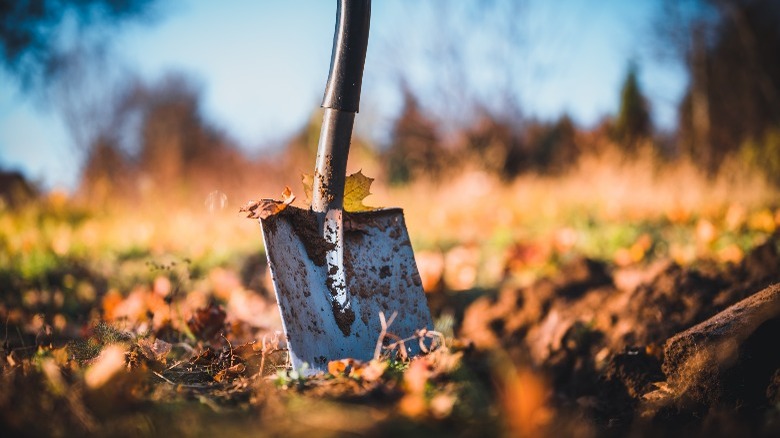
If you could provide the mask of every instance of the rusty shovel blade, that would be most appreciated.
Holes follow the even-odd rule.
[[[387,330],[391,335],[384,339],[390,341],[414,337],[418,330],[434,328],[401,209],[387,209],[356,213],[344,213],[343,263],[350,309],[345,312],[337,306],[328,283],[330,279],[326,257],[331,246],[319,233],[317,219],[312,211],[290,206],[279,213],[261,220],[265,248],[293,367],[298,370],[305,362],[314,370],[326,370],[329,361],[345,358],[368,360],[373,359],[382,328],[380,312],[388,317],[397,311],[397,316]],[[413,356],[420,351],[418,339],[405,342],[406,351]]]

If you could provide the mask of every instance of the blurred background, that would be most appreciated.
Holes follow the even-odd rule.
[[[627,266],[666,257],[685,264],[704,256],[733,262],[777,228],[780,157],[780,3],[768,0],[601,1],[567,0],[553,3],[533,0],[375,1],[361,107],[348,166],[376,179],[368,205],[404,207],[428,290],[494,287],[509,279],[523,283],[553,269],[573,252]],[[300,176],[313,168],[322,112],[319,105],[329,67],[336,2],[302,1],[161,2],[156,0],[24,1],[0,1],[0,159],[5,237],[4,261],[9,278],[21,275],[35,285],[66,259],[89,265],[96,260],[132,260],[173,254],[201,262],[205,272],[218,265],[247,270],[246,281],[263,269],[258,225],[235,215],[246,200],[279,196],[286,185],[301,195]]]
[[[777,175],[776,130],[778,115],[777,8],[771,1],[644,0],[635,2],[567,0],[554,5],[534,0],[472,0],[456,4],[435,0],[375,2],[362,109],[358,122],[359,144],[374,155],[384,155],[381,179],[402,184],[422,174],[436,178],[441,172],[455,173],[463,163],[472,163],[507,180],[528,172],[560,172],[597,147],[584,143],[583,134],[618,143],[622,153],[647,148],[666,159],[689,157],[709,173],[716,171],[730,155],[760,166],[769,175]],[[198,184],[229,192],[233,188],[204,180],[237,165],[252,166],[262,161],[277,163],[296,146],[302,154],[315,143],[318,108],[328,70],[336,2],[230,2],[222,6],[183,1],[172,6],[151,0],[121,1],[36,1],[4,2],[2,30],[3,87],[0,91],[0,165],[19,171],[42,188],[79,192],[96,183],[98,169],[111,174],[110,160],[136,181],[121,191],[137,191],[143,181],[175,178],[202,159]],[[157,150],[168,149],[169,158],[156,157]],[[245,188],[248,182],[232,181]]]
[[[435,326],[449,346],[410,364],[388,361],[373,379],[357,365],[340,364],[364,375],[327,379],[333,393],[350,398],[340,409],[294,370],[286,372],[283,349],[272,348],[278,362],[266,363],[266,346],[278,343],[281,324],[257,222],[237,214],[250,199],[277,198],[290,186],[299,207],[307,207],[301,177],[313,170],[322,116],[320,104],[329,68],[337,1],[0,0],[0,333],[5,334],[0,350],[0,419],[25,435],[126,435],[128,430],[150,435],[202,436],[215,429],[223,437],[267,430],[311,432],[315,420],[331,435],[362,423],[366,437],[440,428],[441,434],[536,436],[549,425],[550,436],[628,435],[636,404],[645,400],[647,384],[662,391],[661,346],[665,340],[780,278],[780,0],[375,0],[361,102],[347,169],[375,178],[365,205],[402,207]],[[768,424],[778,425],[779,373],[759,388]],[[702,419],[715,434],[745,434],[741,425],[683,412],[674,418]],[[717,412],[746,412],[741,397]],[[237,357],[241,351],[262,359],[258,367]],[[108,368],[113,384],[88,377]],[[276,375],[276,386],[294,391],[268,391],[266,377]],[[316,392],[303,404],[296,398],[306,385]],[[770,353],[774,335],[752,345]],[[384,374],[384,387],[367,385]],[[644,366],[642,381],[630,366]]]

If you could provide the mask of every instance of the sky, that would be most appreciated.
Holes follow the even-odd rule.
[[[111,48],[114,58],[151,83],[171,71],[184,72],[201,86],[205,117],[227,131],[244,149],[259,153],[298,130],[319,106],[328,72],[337,2],[317,0],[235,0],[216,2],[186,0],[165,3],[152,24],[125,27],[112,36]],[[639,65],[639,80],[651,104],[655,124],[663,129],[673,129],[677,105],[686,86],[686,76],[681,66],[654,56],[652,27],[658,16],[657,0],[561,0],[556,2],[529,0],[521,17],[528,39],[519,63],[516,88],[525,115],[549,121],[567,112],[581,127],[589,127],[617,111],[620,88],[630,61]],[[0,167],[20,170],[47,189],[60,188],[71,190],[76,186],[82,159],[60,115],[52,107],[25,94],[13,86],[0,86]],[[399,70],[385,49],[406,36],[405,50],[418,51],[417,56],[407,56],[405,68],[420,94],[433,85],[422,60],[425,47],[414,42],[436,33],[436,17],[426,16],[424,1],[374,0],[372,7],[371,36],[366,64],[361,109],[356,128],[380,133],[397,113],[401,102],[391,71]],[[476,62],[470,75],[476,89],[487,90],[494,86],[490,70]],[[467,29],[471,53],[489,50],[495,42],[479,36],[484,29]],[[0,73],[0,83],[13,84],[5,73]]]

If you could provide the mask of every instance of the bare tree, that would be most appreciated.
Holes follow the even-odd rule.
[[[0,0],[0,64],[9,73],[20,81],[20,85],[28,91],[36,87],[44,87],[48,81],[56,78],[63,66],[71,56],[72,45],[75,41],[83,46],[88,45],[98,51],[105,48],[111,34],[119,27],[134,21],[147,21],[154,17],[152,6],[157,0],[82,0],[78,1],[58,0]]]
[[[777,56],[780,50],[780,3],[771,0],[667,0],[664,4],[666,14],[661,28],[662,45],[669,47],[687,66],[690,79],[689,89],[680,107],[680,148],[711,171],[716,170],[725,157],[738,151],[746,141],[759,139],[767,135],[768,130],[777,129],[780,124],[780,61]]]

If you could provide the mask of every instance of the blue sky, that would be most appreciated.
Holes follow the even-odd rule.
[[[149,26],[132,26],[113,36],[115,58],[150,82],[172,70],[188,73],[202,86],[205,116],[226,130],[247,149],[261,153],[264,147],[288,136],[303,125],[320,102],[328,70],[335,14],[335,0],[241,0],[210,2],[192,0],[166,3],[157,22]],[[658,17],[657,0],[563,0],[556,2],[529,0],[523,18],[529,38],[516,80],[524,113],[543,119],[552,119],[565,112],[586,128],[617,110],[619,88],[631,59],[640,65],[640,81],[652,105],[656,124],[667,129],[674,125],[676,107],[686,83],[684,71],[674,63],[660,61],[653,56],[652,24]],[[0,167],[20,169],[47,188],[76,186],[81,160],[58,113],[9,86],[0,87]],[[394,60],[383,59],[384,48],[400,35],[435,33],[435,23],[410,1],[374,0],[371,38],[366,65],[362,109],[358,122],[366,130],[380,131],[398,110],[400,100],[387,72]],[[492,86],[489,73],[475,71],[475,88],[488,89]],[[407,65],[408,71],[417,72],[418,90],[426,88],[424,66]],[[0,75],[0,83],[11,83],[8,77]],[[411,55],[407,59],[411,64],[417,58]],[[413,44],[404,47],[421,50]]]

